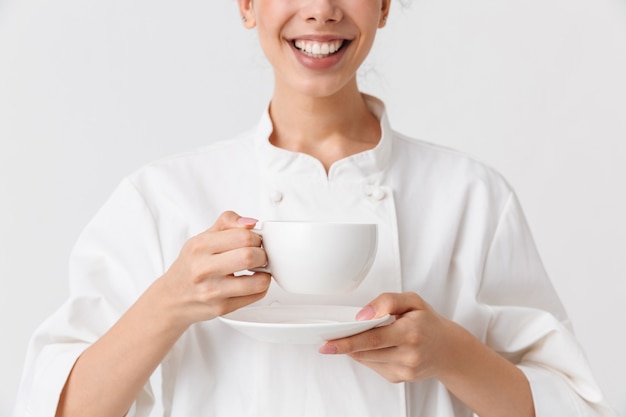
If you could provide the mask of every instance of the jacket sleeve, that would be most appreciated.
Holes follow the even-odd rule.
[[[515,195],[511,194],[501,217],[487,256],[477,300],[491,310],[491,318],[486,341],[489,346],[515,363],[525,374],[530,384],[535,406],[536,417],[570,416],[587,417],[612,417],[616,415],[607,405],[588,365],[584,352],[574,336],[565,311],[544,269],[522,211]]]
[[[124,180],[79,237],[70,257],[70,294],[68,300],[36,330],[29,344],[24,371],[17,398],[14,417],[46,417],[55,415],[60,394],[75,362],[84,350],[107,331],[163,270],[157,230],[150,211],[141,196],[129,181]],[[138,398],[129,415],[133,415],[133,410],[148,405],[154,400],[149,382]]]

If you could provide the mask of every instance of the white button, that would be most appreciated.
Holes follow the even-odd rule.
[[[283,199],[283,194],[279,191],[273,191],[270,195],[270,200],[274,203],[278,203],[282,201]]]
[[[385,198],[386,194],[384,190],[380,188],[375,188],[369,192],[369,196],[373,199],[379,201]]]

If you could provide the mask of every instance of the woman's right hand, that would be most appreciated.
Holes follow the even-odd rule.
[[[212,227],[187,241],[176,260],[165,274],[154,282],[117,322],[114,326],[82,353],[74,365],[59,400],[56,416],[108,416],[125,414],[152,373],[185,330],[193,323],[214,318],[261,299],[269,288],[270,276],[265,273],[235,277],[235,272],[265,265],[267,261],[265,252],[261,247],[261,237],[250,230],[256,224],[256,220],[242,217],[232,212],[224,212]]]
[[[267,261],[266,253],[261,247],[262,238],[251,230],[255,225],[257,220],[240,216],[232,211],[228,211],[221,214],[212,227],[187,241],[183,247],[177,259],[163,276],[155,284],[162,290],[160,300],[165,301],[168,314],[174,314],[177,323],[187,326],[199,321],[209,320],[235,310],[263,298],[269,287],[271,278],[269,274],[257,271],[252,275],[234,276],[236,272],[247,270],[265,265]]]

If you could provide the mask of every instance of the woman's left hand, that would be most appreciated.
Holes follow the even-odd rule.
[[[322,354],[346,354],[392,382],[420,381],[432,377],[436,378],[445,385],[448,390],[477,414],[484,417],[515,416],[531,417],[535,415],[532,395],[528,381],[521,370],[484,344],[461,326],[439,314],[415,293],[389,293],[380,295],[357,314],[357,320],[365,320],[390,314],[396,316],[396,321],[389,325],[373,329],[351,337],[329,341],[319,349]]]
[[[357,320],[366,320],[384,316],[388,314],[395,316],[396,320],[390,325],[379,327],[351,337],[329,341],[320,348],[320,353],[329,354],[347,354],[355,360],[372,369],[391,382],[417,381],[436,376],[442,371],[445,364],[446,349],[452,342],[457,325],[440,315],[417,294],[408,292],[382,294],[361,310],[357,316]]]

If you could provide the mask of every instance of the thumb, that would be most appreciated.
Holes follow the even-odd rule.
[[[383,317],[388,314],[393,315],[401,315],[410,311],[417,310],[421,310],[426,308],[426,304],[420,296],[415,293],[408,292],[406,293],[386,293],[382,294],[360,310],[356,316],[356,320],[360,321]]]

